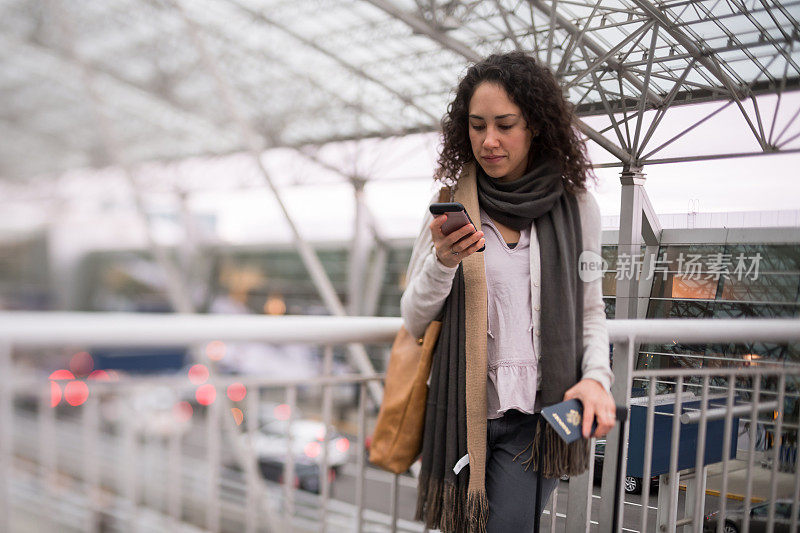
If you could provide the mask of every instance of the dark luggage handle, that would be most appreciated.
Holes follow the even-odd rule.
[[[628,411],[627,407],[620,406],[616,406],[616,416],[619,434],[618,443],[616,469],[617,473],[616,475],[614,493],[614,507],[612,517],[612,531],[615,532],[619,531],[619,525],[620,493],[625,474],[621,467],[624,447],[622,443],[624,435],[624,427],[627,417]]]

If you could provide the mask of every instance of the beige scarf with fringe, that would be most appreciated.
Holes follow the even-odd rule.
[[[461,475],[469,474],[466,501],[449,505],[453,501],[431,502],[418,508],[418,517],[424,520],[429,527],[439,528],[446,533],[450,531],[462,531],[465,524],[470,532],[484,533],[489,512],[485,486],[487,423],[486,389],[487,375],[487,293],[484,260],[482,253],[475,253],[462,260],[465,289],[466,410],[467,448],[470,468],[462,470]],[[583,473],[588,467],[588,440],[582,439],[567,445],[548,424],[539,424],[529,446],[520,454],[531,453],[522,464],[526,469],[531,466],[544,477],[551,478],[567,475],[574,476]],[[481,227],[480,211],[474,165],[467,165],[459,178],[453,200],[462,203],[477,229]],[[441,488],[425,487],[426,495],[442,494]],[[431,508],[437,509],[436,516],[429,512]]]

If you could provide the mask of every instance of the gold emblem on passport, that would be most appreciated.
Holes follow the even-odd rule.
[[[566,416],[567,422],[574,426],[578,426],[581,422],[581,416],[576,409],[572,409],[567,412]]]

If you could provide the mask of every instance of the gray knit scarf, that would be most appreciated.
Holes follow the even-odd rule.
[[[542,374],[541,405],[545,406],[562,401],[565,391],[581,378],[583,288],[578,277],[578,257],[582,248],[580,218],[576,197],[566,192],[558,169],[551,163],[543,162],[514,182],[501,183],[487,176],[477,164],[477,191],[479,204],[491,218],[517,230],[527,227],[535,220],[540,249],[542,309],[541,313],[542,351],[539,367]],[[485,532],[489,509],[484,490],[468,491],[466,473],[472,464],[457,476],[452,468],[467,450],[466,390],[465,331],[465,288],[462,264],[458,268],[450,293],[442,309],[442,327],[433,358],[423,437],[422,464],[418,485],[416,519],[424,521],[427,526],[445,532]],[[530,451],[530,455],[522,464],[526,469],[531,466],[541,475],[549,478],[583,473],[588,466],[588,442],[582,439],[567,446],[547,424],[539,423],[530,443],[518,456]]]
[[[478,198],[481,206],[492,219],[516,230],[527,228],[535,220],[540,252],[541,280],[541,342],[542,352],[539,366],[542,376],[541,403],[546,406],[562,401],[564,393],[580,379],[583,344],[582,333],[583,311],[583,287],[578,277],[578,258],[582,250],[582,237],[579,210],[575,196],[566,192],[559,168],[550,160],[536,162],[531,170],[515,181],[501,182],[488,176],[478,164],[476,169]]]

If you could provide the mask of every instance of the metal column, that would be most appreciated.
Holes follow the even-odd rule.
[[[258,170],[269,186],[282,213],[292,233],[295,245],[307,270],[325,305],[332,314],[338,316],[346,316],[345,310],[322,264],[313,248],[304,240],[286,206],[278,189],[274,183],[261,158],[262,151],[266,148],[264,137],[258,134],[242,113],[233,87],[223,75],[216,60],[208,50],[202,37],[199,26],[188,14],[181,0],[171,0],[171,4],[175,7],[186,26],[188,35],[196,47],[202,62],[216,84],[221,101],[239,129],[248,152],[252,156]],[[374,374],[374,368],[362,344],[349,344],[348,348],[349,360],[356,370],[364,374]],[[377,382],[369,382],[370,395],[377,404],[381,404],[383,392],[382,386]]]
[[[371,244],[368,223],[368,210],[364,200],[364,188],[365,180],[355,178],[351,180],[354,192],[355,207],[354,228],[348,262],[348,311],[350,315],[355,316],[362,315],[364,311],[365,299],[365,281],[367,274],[367,267],[369,260]]]
[[[629,274],[629,279],[618,279],[616,286],[616,299],[615,318],[637,318],[640,305],[646,305],[646,301],[640,303],[639,292],[639,282],[636,266],[636,260],[639,256],[643,242],[641,229],[643,216],[643,202],[645,177],[640,168],[631,167],[623,171],[620,179],[622,184],[620,222],[618,244],[618,257],[617,264],[619,269],[621,262],[620,258],[627,258],[630,262],[630,273],[626,270],[623,274]]]

